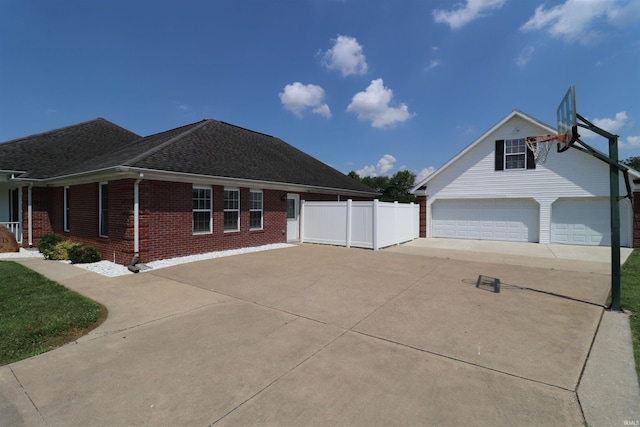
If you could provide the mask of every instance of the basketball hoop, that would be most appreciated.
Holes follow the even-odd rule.
[[[526,137],[525,142],[527,146],[533,154],[536,164],[544,164],[551,147],[554,143],[565,144],[566,138],[565,134],[558,135],[550,134],[546,134],[542,135]]]

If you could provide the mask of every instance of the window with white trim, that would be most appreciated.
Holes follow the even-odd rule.
[[[69,219],[70,213],[70,188],[71,187],[68,186],[64,187],[64,202],[63,223],[63,229],[66,233],[70,231],[70,217]]]
[[[505,169],[524,169],[526,165],[526,146],[524,138],[518,139],[511,139],[505,140],[505,151],[504,155]]]
[[[260,190],[250,190],[250,229],[254,229],[254,230],[263,228],[263,192]]]
[[[108,237],[108,183],[100,183],[99,188],[99,235],[102,237]]]
[[[194,186],[192,190],[192,206],[193,228],[193,233],[212,233],[212,196],[210,187],[198,186]]]
[[[224,215],[224,231],[238,231],[240,228],[240,223],[239,219],[240,213],[240,191],[237,189],[224,189],[224,201],[223,205]]]
[[[536,165],[535,158],[532,151],[527,146],[524,138],[517,139],[497,140],[495,142],[495,171],[525,169],[536,169]]]

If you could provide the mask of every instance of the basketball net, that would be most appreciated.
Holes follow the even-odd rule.
[[[525,142],[528,148],[532,151],[536,164],[544,164],[551,147],[555,143],[560,143],[564,144],[567,136],[564,134],[560,135],[548,134],[526,137]]]

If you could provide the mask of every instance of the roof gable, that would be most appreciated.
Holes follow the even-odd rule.
[[[545,133],[555,134],[557,133],[556,129],[547,124],[546,124],[519,110],[514,110],[506,116],[457,154],[438,169],[428,176],[414,187],[411,192],[414,192],[423,187],[430,181],[437,176],[479,144],[483,142],[489,135],[495,132],[512,119],[516,117],[520,118],[536,126],[543,128]]]

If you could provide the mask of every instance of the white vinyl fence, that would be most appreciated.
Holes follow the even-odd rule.
[[[335,201],[307,202],[303,200],[301,204],[300,222],[300,241],[305,242],[374,249],[375,250],[419,238],[419,206],[413,203],[407,204],[381,202],[377,200],[369,201]]]

